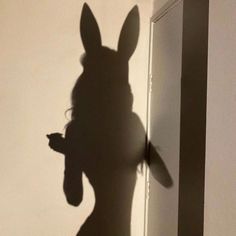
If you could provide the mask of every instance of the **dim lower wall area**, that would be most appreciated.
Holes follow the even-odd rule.
[[[219,0],[210,0],[209,29],[209,45],[208,68],[208,97],[207,120],[206,163],[205,208],[205,215],[204,236],[219,236],[223,235],[232,236],[236,234],[236,226],[235,222],[236,216],[236,164],[235,157],[236,127],[235,123],[236,119],[236,81],[235,77],[236,71],[235,67],[236,61],[236,53],[235,49],[236,45],[236,30],[234,22],[236,21],[236,2],[232,0],[223,1]]]

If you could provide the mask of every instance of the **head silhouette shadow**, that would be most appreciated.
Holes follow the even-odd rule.
[[[76,82],[72,91],[71,100],[71,120],[67,125],[64,139],[60,133],[48,134],[50,148],[65,155],[65,165],[63,189],[68,203],[75,206],[79,205],[83,198],[82,173],[85,173],[94,190],[96,200],[94,210],[78,232],[77,236],[130,236],[131,209],[134,189],[136,181],[136,174],[137,166],[145,160],[145,132],[142,124],[138,116],[132,112],[133,97],[128,79],[128,62],[137,45],[139,33],[139,13],[137,5],[130,11],[123,25],[118,42],[118,47],[117,51],[102,46],[102,42],[99,28],[95,18],[86,2],[83,7],[80,24],[80,31],[85,53],[81,60],[83,67],[83,72]]]

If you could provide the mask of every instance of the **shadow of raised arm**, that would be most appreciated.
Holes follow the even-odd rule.
[[[164,162],[154,146],[153,145],[152,143],[149,143],[148,148],[147,156],[146,160],[151,172],[152,176],[162,185],[167,188],[169,188],[173,186],[173,181],[169,172]]]

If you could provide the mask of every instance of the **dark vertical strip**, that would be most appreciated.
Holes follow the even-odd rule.
[[[206,112],[207,90],[207,65],[208,43],[208,27],[209,5],[209,0],[184,0],[183,21],[183,43],[182,66],[181,99],[181,121],[180,144],[180,158],[179,193],[179,211],[178,236],[203,236],[204,216],[204,193],[205,171],[205,148],[206,126]]]

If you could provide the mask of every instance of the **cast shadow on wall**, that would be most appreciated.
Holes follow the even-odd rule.
[[[71,120],[66,127],[65,137],[58,133],[47,135],[49,139],[49,146],[54,150],[65,155],[65,167],[63,187],[67,202],[74,206],[78,206],[83,198],[82,173],[85,173],[94,190],[96,200],[94,210],[78,232],[77,236],[130,236],[131,207],[136,179],[137,166],[145,161],[145,132],[139,117],[132,110],[133,98],[128,80],[128,62],[137,45],[139,33],[139,13],[137,5],[130,11],[122,27],[118,43],[118,50],[114,51],[102,45],[100,31],[95,18],[86,2],[83,7],[80,24],[80,31],[83,44],[86,52],[81,61],[83,68],[83,72],[76,82],[72,91],[71,100]],[[172,180],[162,160],[151,145],[150,152],[156,159],[157,166],[155,175],[160,183],[169,188],[172,184]]]

